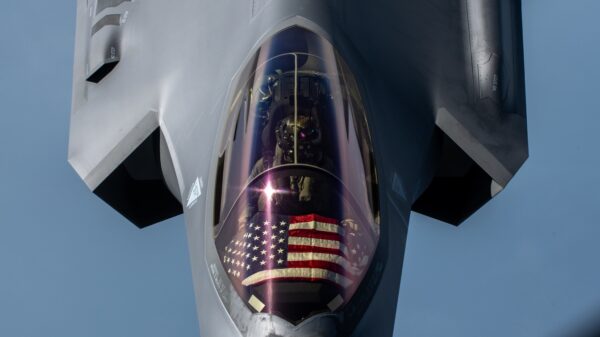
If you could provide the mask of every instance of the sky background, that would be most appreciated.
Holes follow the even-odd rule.
[[[522,0],[530,151],[530,157],[505,191],[458,228],[413,213],[411,218],[394,336],[527,337],[560,337],[594,319],[600,320],[600,135],[597,128],[600,121],[600,0]],[[0,9],[0,243],[0,337],[132,337],[199,336],[183,217],[178,217],[140,231],[88,191],[67,162],[67,150],[76,1],[39,1],[3,0]]]

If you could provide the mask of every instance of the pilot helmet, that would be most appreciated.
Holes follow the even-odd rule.
[[[277,145],[282,149],[282,163],[292,163],[295,161],[294,154],[296,144],[297,146],[297,159],[299,163],[319,163],[322,158],[322,152],[321,145],[322,137],[320,127],[317,119],[311,116],[305,115],[300,115],[295,118],[295,116],[289,116],[281,120],[276,130]],[[294,141],[296,136],[297,144]]]

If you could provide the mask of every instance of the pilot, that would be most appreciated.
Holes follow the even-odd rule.
[[[304,164],[310,164],[320,166],[323,158],[322,145],[322,139],[320,127],[318,120],[314,114],[308,115],[303,114],[296,117],[292,113],[279,121],[274,131],[276,140],[275,149],[268,151],[263,149],[263,157],[258,160],[251,171],[250,180],[268,168],[286,164],[292,164],[296,162]],[[297,136],[297,145],[298,155],[295,156],[296,147],[295,140]],[[266,128],[265,131],[272,131]]]
[[[281,163],[291,163],[296,160],[300,163],[317,165],[321,163],[323,156],[321,145],[322,137],[320,127],[316,116],[308,115],[300,115],[295,118],[295,116],[288,116],[281,121],[275,131],[277,141],[277,145],[281,151]],[[295,155],[295,146],[297,146],[297,155],[295,159]],[[294,141],[296,138],[297,142]]]
[[[263,157],[257,161],[252,170],[250,177],[252,179],[271,167],[295,163],[315,166],[330,171],[333,166],[330,159],[323,153],[323,138],[318,118],[314,112],[307,114],[303,114],[296,116],[290,115],[282,119],[275,129],[276,146],[272,158]],[[325,193],[317,193],[321,189],[325,188],[323,179],[315,175],[309,176],[290,176],[276,179],[271,187],[280,192],[273,194],[271,202],[272,210],[282,214],[303,214],[318,213],[322,215],[327,209],[329,204]],[[248,208],[240,218],[240,221],[244,221],[256,211],[265,211],[267,201],[263,192],[250,198]]]

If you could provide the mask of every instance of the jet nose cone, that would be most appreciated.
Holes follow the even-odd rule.
[[[314,316],[304,321],[300,324],[296,326],[274,315],[268,314],[258,314],[254,316],[248,328],[247,337],[326,337],[335,337],[339,335],[338,324],[338,318],[336,314],[323,314]]]

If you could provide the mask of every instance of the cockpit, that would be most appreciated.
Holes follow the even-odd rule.
[[[241,73],[228,107],[230,128],[224,140],[218,170],[215,211],[215,242],[225,271],[240,296],[252,311],[274,313],[294,323],[318,313],[339,311],[351,299],[366,274],[379,240],[379,217],[377,179],[371,140],[364,107],[355,78],[328,41],[304,29],[293,27],[279,33],[264,43]]]

